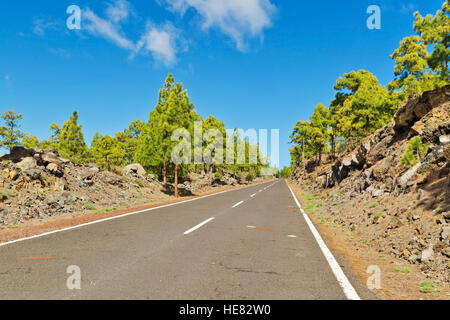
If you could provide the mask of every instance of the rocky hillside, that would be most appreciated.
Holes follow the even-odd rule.
[[[450,85],[440,89],[413,96],[399,108],[398,112],[390,123],[362,141],[352,152],[340,155],[338,160],[326,162],[320,166],[315,166],[313,162],[302,168],[297,168],[293,173],[292,178],[304,191],[315,195],[317,201],[312,208],[324,219],[348,229],[353,235],[379,252],[390,254],[411,264],[417,264],[422,272],[431,279],[441,282],[450,283],[450,113]],[[402,164],[401,158],[405,155],[409,141],[415,137],[420,137],[428,147],[426,153],[416,164],[409,167]]]
[[[21,147],[14,147],[10,154],[0,158],[0,227],[14,226],[34,218],[42,218],[50,216],[79,213],[89,210],[95,212],[106,212],[151,202],[169,199],[173,193],[173,186],[169,184],[165,185],[156,180],[153,175],[148,175],[144,169],[138,164],[133,164],[124,168],[120,174],[100,170],[96,165],[83,166],[75,164],[63,158],[54,150],[25,149]],[[197,193],[208,191],[215,187],[226,185],[237,185],[241,183],[241,179],[233,174],[226,172],[217,180],[214,174],[190,174],[188,180],[179,185],[181,195],[193,195]]]

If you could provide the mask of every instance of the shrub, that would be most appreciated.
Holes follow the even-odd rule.
[[[249,175],[248,173],[245,179],[247,182],[250,182],[254,180],[254,178],[253,174],[249,173]]]
[[[407,267],[399,268],[401,267],[397,267],[396,266],[395,271],[397,271],[407,274],[411,273],[411,270]]]
[[[219,170],[215,172],[215,179],[217,180],[221,180],[223,176],[223,172],[220,170]]]
[[[420,283],[421,291],[421,292],[425,293],[429,293],[435,290],[435,286],[434,282],[428,281],[424,281]]]
[[[401,158],[401,162],[404,166],[409,167],[416,165],[418,161],[424,158],[428,151],[428,145],[423,143],[421,138],[419,137],[415,137],[409,141],[405,155]]]
[[[89,203],[87,203],[86,205],[85,203],[85,208],[88,210],[97,210],[97,209],[93,204]]]

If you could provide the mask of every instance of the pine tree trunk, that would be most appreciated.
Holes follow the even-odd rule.
[[[331,138],[332,152],[332,158],[334,161],[335,157],[335,138],[334,133]]]
[[[163,183],[166,184],[167,182],[167,166],[165,160],[163,163]]]
[[[305,158],[305,144],[304,146],[305,142],[304,138],[303,136],[302,143],[302,165],[306,165],[304,164]]]
[[[176,164],[175,167],[175,177],[174,181],[175,193],[175,197],[178,198],[178,164]]]

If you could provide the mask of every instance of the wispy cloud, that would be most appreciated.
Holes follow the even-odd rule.
[[[417,11],[417,6],[415,4],[411,3],[402,3],[400,8],[400,12],[404,14],[408,14],[414,12],[416,9]]]
[[[128,40],[122,33],[120,25],[99,17],[94,12],[89,9],[83,10],[83,28],[93,35],[102,37],[110,41],[118,46],[123,49],[133,51],[135,47],[132,41]]]
[[[168,23],[160,27],[154,25],[151,21],[147,22],[145,30],[136,43],[125,35],[122,26],[133,12],[133,8],[129,2],[125,0],[118,0],[109,4],[105,11],[106,18],[101,18],[89,8],[83,10],[83,29],[92,35],[106,39],[117,46],[130,52],[130,57],[133,58],[137,55],[151,53],[154,59],[167,65],[171,65],[176,61],[176,57],[179,47],[178,42],[182,42],[179,32],[172,24]]]
[[[411,14],[418,9],[417,5],[411,2],[407,2],[400,0],[381,0],[380,3],[382,10],[384,10],[392,12],[398,12],[402,14]]]
[[[108,6],[106,10],[106,14],[111,21],[117,23],[126,21],[130,15],[132,11],[132,7],[131,7],[130,3],[124,0],[117,0],[112,3],[108,4]]]
[[[4,81],[5,81],[8,88],[10,88],[12,84],[12,79],[11,75],[7,74],[6,73],[3,77]]]
[[[61,48],[49,48],[48,51],[52,54],[59,57],[66,59],[68,59],[72,56],[70,52],[65,49]]]
[[[40,36],[44,36],[47,30],[56,30],[60,28],[60,27],[59,23],[55,21],[50,18],[37,18],[33,20],[33,25],[32,29],[33,33],[34,33]]]
[[[232,39],[239,50],[246,51],[246,43],[249,38],[258,38],[262,40],[264,30],[272,26],[272,19],[277,7],[268,0],[229,0],[225,1],[221,0],[158,0],[159,3],[166,3],[172,11],[178,12],[183,15],[190,8],[195,9],[202,19],[202,27],[205,31],[211,28],[217,28]]]

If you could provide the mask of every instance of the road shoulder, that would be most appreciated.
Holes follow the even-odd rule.
[[[404,263],[400,260],[380,252],[364,243],[343,227],[326,219],[315,211],[310,209],[310,204],[304,195],[306,195],[300,187],[294,184],[290,185],[306,212],[308,216],[313,222],[329,248],[331,250],[360,295],[362,299],[375,298],[386,300],[410,300],[449,299],[445,292],[421,293],[419,283],[424,280],[421,271],[413,266],[408,266],[408,272],[402,272]],[[369,267],[373,270],[373,267],[379,268],[381,272],[381,289],[368,290],[367,285],[369,278],[373,273],[371,273]]]

